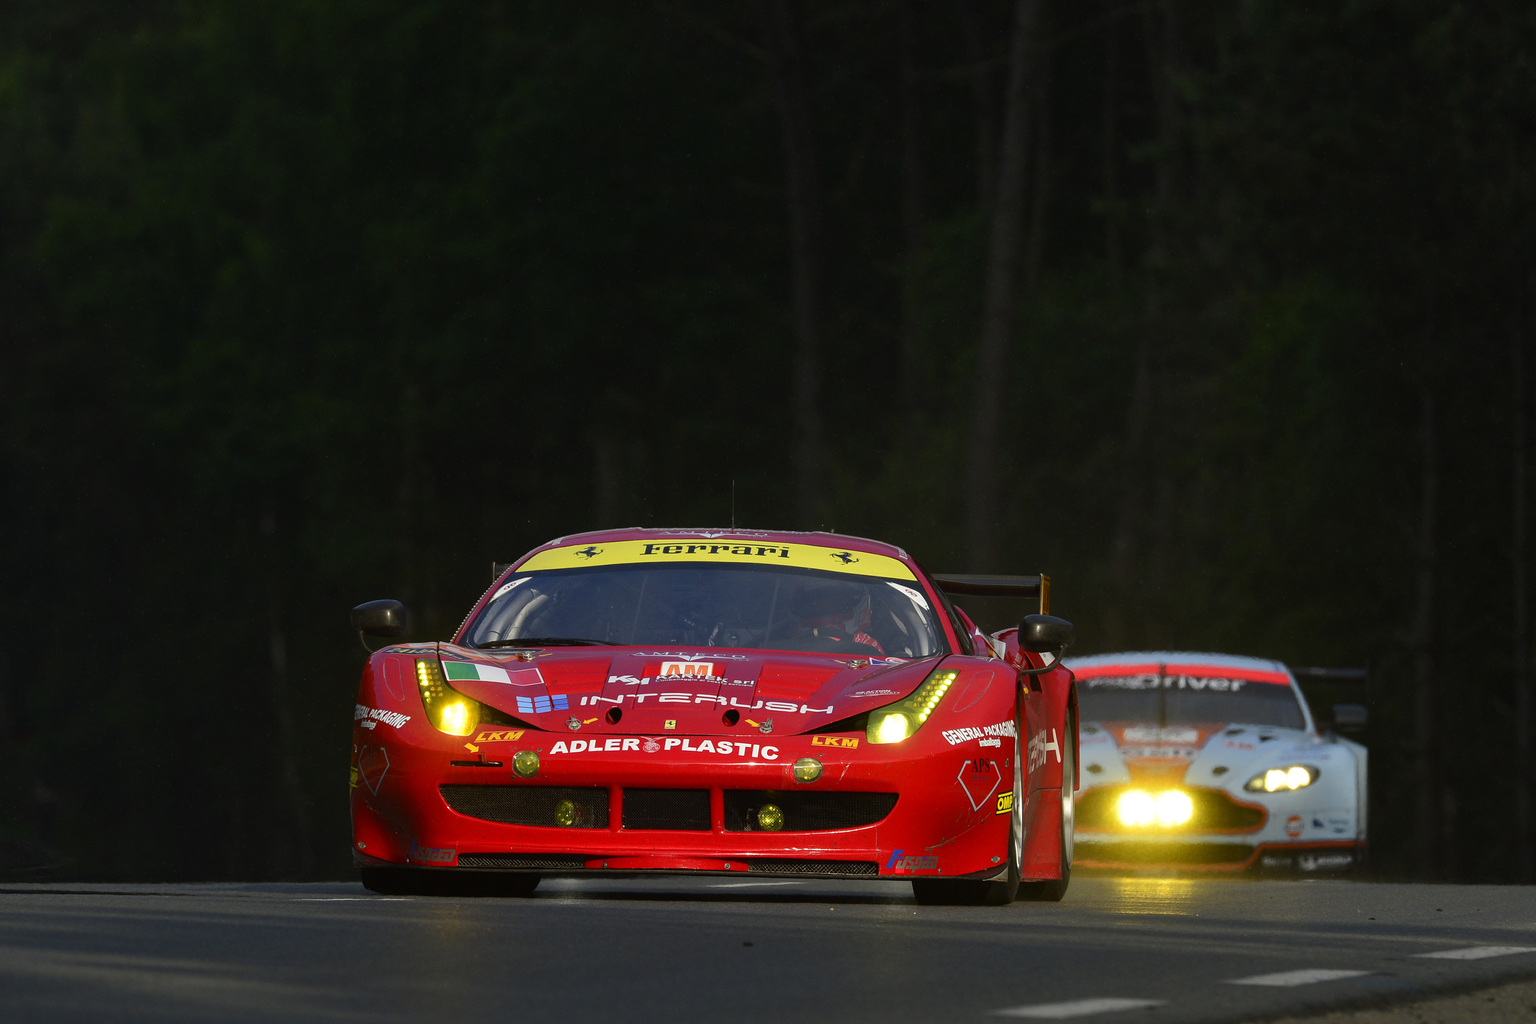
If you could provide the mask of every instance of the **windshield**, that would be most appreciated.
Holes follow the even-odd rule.
[[[628,565],[520,573],[505,581],[465,632],[466,643],[476,646],[497,645],[520,638],[585,640],[611,644],[791,650],[909,658],[920,658],[947,652],[942,632],[931,605],[913,583],[800,568],[726,564],[676,563],[655,565]]]
[[[1204,676],[1146,674],[1077,678],[1081,720],[1170,724],[1213,723],[1237,723],[1305,729],[1305,717],[1290,685],[1215,676]]]

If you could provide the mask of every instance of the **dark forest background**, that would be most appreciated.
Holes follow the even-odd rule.
[[[901,543],[933,570],[1049,571],[1083,653],[1144,646],[1211,649],[1370,669],[1374,860],[1383,876],[1473,880],[1532,879],[1528,481],[1536,294],[1536,6],[1403,0],[818,0],[466,3],[437,0],[12,0],[0,7],[0,636],[0,870],[17,875],[153,879],[337,877],[347,871],[346,773],[351,702],[363,654],[345,616],[355,602],[391,595],[410,604],[419,638],[447,636],[489,579],[489,567],[552,537],[595,527],[729,523],[837,529]]]

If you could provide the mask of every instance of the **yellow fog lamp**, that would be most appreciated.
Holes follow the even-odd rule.
[[[513,769],[516,775],[523,778],[532,778],[538,774],[540,767],[540,757],[536,751],[524,750],[516,753],[513,758]]]
[[[481,717],[479,703],[454,691],[447,683],[437,658],[416,660],[416,671],[420,696],[429,719],[435,728],[450,735],[465,736],[474,731]]]
[[[1270,769],[1252,778],[1244,786],[1247,791],[1271,793],[1293,791],[1314,783],[1320,774],[1319,770],[1310,766],[1292,765],[1286,767]]]
[[[776,805],[769,803],[760,807],[757,813],[757,824],[762,831],[774,832],[781,830],[784,824],[784,818],[783,811]]]
[[[1136,827],[1149,825],[1157,818],[1157,802],[1150,794],[1140,790],[1131,790],[1122,794],[1117,802],[1117,816],[1123,825]]]
[[[929,717],[958,677],[958,670],[936,670],[910,695],[899,701],[870,713],[867,728],[867,742],[878,744],[901,742],[914,734]]]
[[[568,799],[561,799],[555,807],[555,819],[558,825],[568,827],[574,824],[577,816],[574,802]]]
[[[823,766],[821,762],[813,758],[803,757],[797,760],[793,767],[793,773],[796,780],[802,783],[814,782],[820,777],[823,771]]]

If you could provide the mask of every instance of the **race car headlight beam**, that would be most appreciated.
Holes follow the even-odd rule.
[[[480,704],[454,690],[448,685],[440,663],[436,658],[416,660],[418,687],[424,707],[433,726],[448,735],[465,736],[473,732],[482,717]]]
[[[1291,765],[1269,769],[1251,778],[1244,786],[1246,791],[1272,793],[1294,791],[1310,785],[1320,776],[1320,770],[1313,766],[1301,765]]]
[[[957,670],[934,670],[914,692],[902,700],[870,712],[866,729],[867,741],[872,744],[886,744],[900,742],[914,734],[934,711],[959,674]]]

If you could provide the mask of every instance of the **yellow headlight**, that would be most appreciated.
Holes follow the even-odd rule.
[[[907,715],[900,712],[891,712],[880,716],[877,720],[872,717],[870,729],[870,742],[883,744],[899,742],[911,735],[912,731],[910,720]]]
[[[758,810],[757,821],[760,829],[764,831],[776,832],[782,829],[784,822],[783,811],[777,806],[772,804],[765,804]]]
[[[870,713],[868,721],[867,737],[869,743],[892,743],[904,740],[913,734],[931,715],[960,674],[955,670],[941,670],[931,673],[913,693],[898,702]]]
[[[1129,826],[1143,826],[1151,824],[1157,813],[1157,803],[1150,794],[1139,790],[1131,790],[1122,794],[1117,804],[1117,814],[1122,824]]]
[[[1270,769],[1249,780],[1244,787],[1247,791],[1257,792],[1261,791],[1271,793],[1291,791],[1306,787],[1316,781],[1320,774],[1318,769],[1302,765],[1293,765]]]
[[[1171,790],[1159,794],[1156,800],[1157,821],[1160,825],[1167,826],[1181,825],[1187,823],[1193,815],[1193,806],[1191,798],[1183,791]]]
[[[460,700],[441,705],[438,715],[437,725],[440,730],[451,735],[461,736],[468,735],[475,728],[477,716],[471,702]]]

